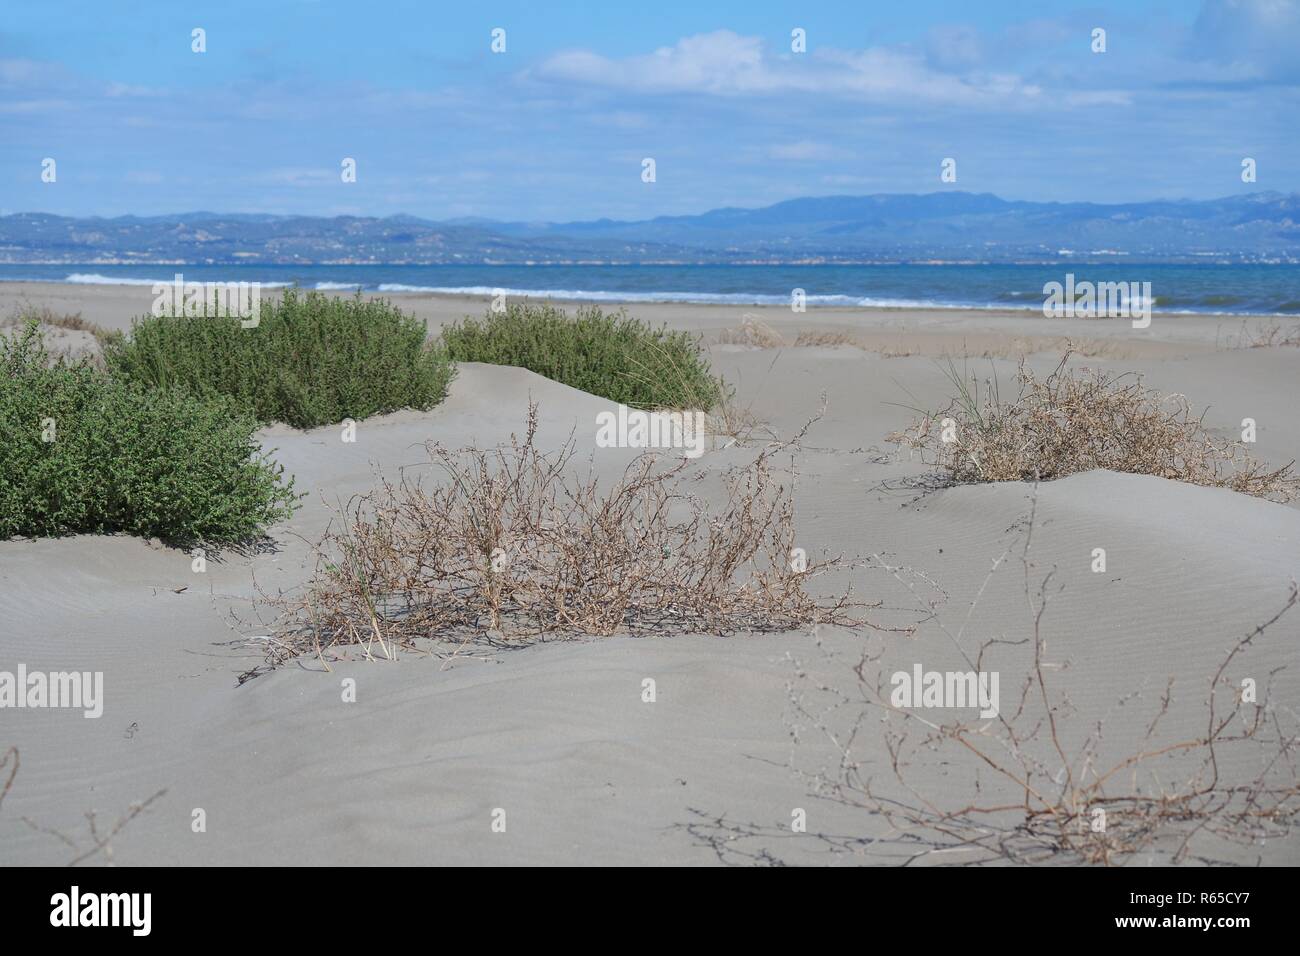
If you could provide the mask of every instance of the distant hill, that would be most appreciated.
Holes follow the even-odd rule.
[[[432,221],[404,215],[384,218],[285,216],[199,212],[152,217],[74,218],[32,212],[0,217],[0,262],[370,263],[609,262],[881,261],[954,260],[1008,261],[1121,255],[1155,261],[1177,261],[1209,256],[1247,261],[1300,261],[1300,196],[1266,192],[1202,201],[1183,200],[1120,204],[1046,203],[1004,200],[992,195],[952,191],[918,195],[831,196],[795,199],[756,209],[722,208],[691,216],[667,216],[641,221],[602,220],[558,223],[501,222],[479,219]]]

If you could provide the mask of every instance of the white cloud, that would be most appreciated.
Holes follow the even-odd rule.
[[[759,38],[739,36],[729,30],[683,38],[675,46],[659,48],[652,53],[615,60],[584,50],[563,52],[550,57],[539,66],[536,74],[546,79],[645,92],[704,92],[717,94],[763,92],[774,88],[776,80],[764,60]]]
[[[961,72],[978,66],[984,59],[984,44],[978,31],[973,27],[962,25],[941,25],[930,29],[926,39],[926,52],[928,61],[938,69],[953,72]]]
[[[532,76],[548,81],[651,94],[692,93],[715,95],[750,95],[784,93],[810,93],[897,102],[920,100],[961,106],[1004,105],[1010,101],[1037,102],[1043,91],[1011,73],[969,72],[962,76],[932,69],[924,57],[903,48],[873,47],[859,52],[820,47],[807,54],[773,56],[765,50],[761,39],[722,30],[683,38],[673,46],[660,48],[651,53],[615,59],[585,50],[568,51],[551,56],[532,71]]]
[[[771,158],[783,160],[822,160],[835,158],[840,155],[840,151],[824,143],[804,140],[774,145],[768,149],[768,154]]]
[[[1192,31],[1191,52],[1206,60],[1232,65],[1247,79],[1268,82],[1272,81],[1293,82],[1300,80],[1300,58],[1295,51],[1300,39],[1300,3],[1295,0],[1205,0]]]

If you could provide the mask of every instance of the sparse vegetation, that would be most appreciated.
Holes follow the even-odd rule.
[[[792,342],[779,331],[751,314],[744,314],[741,326],[734,329],[724,329],[717,338],[720,344],[743,345],[760,349],[830,347],[851,346],[870,351],[870,346],[861,342],[846,331],[805,329],[798,331]]]
[[[1092,469],[1151,475],[1207,486],[1224,487],[1255,496],[1287,501],[1300,494],[1300,483],[1291,464],[1271,469],[1252,457],[1242,442],[1212,437],[1181,394],[1164,395],[1144,386],[1139,376],[1068,367],[1069,352],[1051,374],[1041,380],[1021,362],[1015,398],[1003,399],[995,376],[981,382],[949,363],[947,373],[958,396],[940,412],[917,410],[922,417],[907,430],[888,435],[888,440],[921,453],[957,482],[1052,480]]]
[[[783,348],[789,344],[786,339],[779,331],[751,314],[746,313],[743,317],[741,326],[734,329],[724,329],[719,335],[718,340],[719,344],[741,345],[760,349]]]
[[[1300,733],[1295,710],[1279,697],[1269,671],[1255,695],[1245,696],[1234,672],[1252,673],[1250,651],[1300,600],[1294,581],[1278,608],[1231,643],[1212,674],[1202,707],[1180,701],[1172,678],[1155,692],[1138,686],[1121,690],[1106,717],[1084,724],[1078,704],[1056,683],[1070,662],[1045,658],[1048,636],[1044,623],[1049,602],[1059,591],[1053,569],[1040,577],[1031,558],[1036,495],[1019,553],[1029,618],[1018,641],[1013,633],[987,640],[968,654],[962,640],[979,599],[961,614],[959,627],[951,630],[929,596],[920,594],[919,612],[961,655],[970,671],[1023,672],[1024,682],[1007,696],[996,718],[942,718],[936,712],[895,707],[877,652],[842,659],[818,640],[819,652],[848,671],[849,685],[807,679],[805,664],[796,660],[797,679],[790,684],[792,736],[811,728],[835,745],[836,766],[802,774],[819,796],[859,808],[884,826],[869,838],[839,838],[831,849],[876,855],[896,863],[1121,865],[1158,854],[1162,861],[1215,863],[1215,840],[1248,846],[1292,836],[1300,819],[1300,783],[1294,759]],[[714,842],[743,836],[715,822],[695,825]],[[874,760],[864,738],[879,732],[885,759]],[[885,567],[913,591],[908,569]],[[1010,547],[993,564],[984,586],[1013,553]],[[1118,747],[1108,734],[1128,742]]]
[[[20,329],[34,321],[45,327],[69,331],[84,332],[94,337],[101,345],[113,338],[115,334],[90,321],[83,318],[80,313],[59,313],[47,306],[25,305],[17,308],[5,324]]]
[[[51,361],[63,358],[72,361],[84,360],[103,369],[102,348],[120,334],[105,329],[83,318],[80,313],[58,313],[46,305],[39,306],[25,303],[18,307],[6,318],[0,321],[0,336],[9,337],[19,335],[35,321],[43,333],[47,353]]]
[[[363,645],[368,653],[387,655],[422,638],[513,639],[586,634],[779,631],[817,623],[863,624],[850,593],[819,600],[805,587],[828,570],[848,566],[841,557],[816,558],[791,566],[795,539],[791,490],[773,472],[774,445],[724,480],[724,504],[716,511],[684,489],[687,460],[666,464],[649,452],[635,457],[619,480],[605,488],[572,468],[572,442],[549,455],[535,447],[536,411],[532,407],[525,438],[499,450],[428,448],[439,481],[431,486],[409,477],[351,501],[319,544],[316,572],[304,593],[274,600],[282,615],[275,647],[283,655],[318,652],[340,645]]]
[[[920,332],[913,334],[890,330],[885,332],[865,330],[800,329],[792,339],[753,315],[746,314],[740,326],[722,330],[718,335],[717,344],[744,346],[757,349],[850,348],[892,359],[928,354],[944,346],[945,334]],[[1086,357],[1117,357],[1143,354],[1153,343],[1120,342],[1113,339],[1041,335],[1008,337],[998,334],[974,332],[960,335],[963,351],[969,357],[1019,359],[1034,353],[1067,351]],[[1265,344],[1296,344],[1280,340]]]
[[[483,320],[469,318],[443,329],[443,341],[452,360],[522,367],[556,381],[628,406],[646,409],[714,409],[724,398],[725,386],[712,372],[696,338],[685,332],[654,329],[621,311],[607,314],[596,306],[580,307],[572,318],[562,309],[549,304],[514,303],[499,313],[489,313]]]
[[[1285,324],[1277,319],[1252,323],[1244,320],[1238,332],[1227,339],[1227,347],[1237,349],[1292,347],[1300,346],[1300,325],[1292,323]]]
[[[444,399],[453,370],[443,350],[427,342],[425,324],[383,300],[343,299],[290,289],[277,301],[262,302],[258,326],[244,329],[239,318],[228,316],[159,316],[136,320],[129,336],[109,343],[104,356],[114,377],[154,388],[182,388],[199,395],[226,395],[262,423],[280,421],[301,429],[408,408],[427,409]]]
[[[264,459],[254,433],[258,423],[231,400],[217,396],[200,397],[171,388],[149,389],[113,379],[85,362],[51,361],[44,348],[38,324],[32,321],[20,334],[0,340],[0,514],[0,537],[123,532],[175,542],[239,543],[262,535],[269,524],[288,516],[296,499],[291,482],[282,484],[280,467]]]

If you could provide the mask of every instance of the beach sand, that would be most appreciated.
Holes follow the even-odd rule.
[[[812,634],[614,638],[552,642],[496,652],[470,645],[451,658],[406,651],[397,662],[301,660],[239,686],[236,677],[261,659],[247,639],[268,634],[253,596],[301,586],[332,505],[423,458],[422,442],[497,444],[522,431],[529,401],[539,403],[541,446],[558,446],[569,434],[603,472],[618,473],[625,456],[595,454],[594,416],[612,404],[519,369],[464,364],[447,401],[427,413],[403,412],[359,423],[356,444],[340,443],[337,429],[267,428],[263,440],[311,497],[274,535],[277,551],[212,557],[197,575],[188,554],[125,536],[0,542],[0,669],[103,671],[106,702],[98,720],[70,710],[0,711],[0,747],[17,746],[22,765],[0,810],[0,863],[64,863],[78,854],[48,830],[89,846],[86,813],[94,808],[103,829],[135,803],[165,791],[111,840],[116,864],[688,864],[778,862],[826,865],[899,863],[921,848],[895,840],[881,818],[815,794],[807,775],[837,766],[838,750],[792,711],[792,701],[821,684],[853,690],[852,664],[869,647],[884,668],[958,669],[958,650],[932,619],[911,636],[824,629]],[[1278,611],[1300,569],[1300,507],[1144,476],[1089,472],[1032,488],[1019,482],[928,490],[927,469],[883,441],[913,417],[906,407],[943,405],[951,391],[937,358],[969,355],[972,368],[1009,383],[1021,352],[1036,372],[1050,371],[1068,339],[1102,369],[1141,372],[1149,386],[1186,395],[1215,434],[1235,436],[1247,416],[1258,422],[1257,456],[1278,465],[1300,457],[1300,348],[1233,348],[1244,326],[1240,317],[1157,315],[1144,331],[1123,320],[1045,319],[1036,313],[772,308],[634,305],[632,315],[704,335],[716,370],[737,387],[737,401],[777,436],[791,436],[827,402],[795,458],[798,539],[810,551],[872,555],[942,589],[925,591],[971,652],[991,638],[1022,642],[1032,630],[1022,567],[1012,557],[990,576],[992,562],[1022,539],[1031,504],[1035,509],[1034,576],[1053,570],[1054,595],[1042,623],[1053,685],[1070,701],[1068,737],[1076,742],[1104,717],[1107,756],[1137,750],[1170,678],[1176,689],[1166,726],[1174,736],[1202,731],[1206,681],[1235,641]],[[23,300],[118,329],[149,308],[149,288],[0,283],[0,317]],[[1272,695],[1290,708],[1300,702],[1300,611],[1258,637],[1232,675],[1265,679],[1278,668]],[[852,573],[854,588],[897,621],[916,614],[917,594],[880,568]],[[853,344],[766,348],[716,342],[751,315],[792,343],[801,331],[845,334]],[[1300,837],[1247,845],[1211,843],[1215,860],[1300,864]],[[483,300],[401,294],[389,297],[436,325],[486,310]],[[934,794],[974,794],[975,779],[955,766],[917,766],[918,786]],[[715,469],[752,460],[753,444],[711,450],[692,468]],[[875,773],[890,773],[883,741],[863,733],[853,754]],[[1004,710],[1027,674],[1024,658],[1008,653],[1001,666]],[[1254,758],[1230,759],[1222,773],[1246,779]],[[1090,570],[1097,547],[1107,549],[1107,573]],[[796,809],[807,813],[807,833],[790,830]],[[356,702],[343,701],[343,679],[356,679]],[[644,679],[655,680],[657,700],[642,702]],[[1249,329],[1300,321],[1253,318]],[[492,830],[496,810],[505,810],[505,832]],[[954,853],[921,862],[964,862]]]

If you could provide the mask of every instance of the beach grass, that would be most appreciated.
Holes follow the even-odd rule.
[[[281,468],[266,458],[255,436],[256,419],[230,399],[219,396],[202,397],[174,388],[149,389],[113,378],[86,362],[50,361],[37,322],[32,320],[19,334],[0,339],[0,427],[6,439],[0,444],[0,538],[122,532],[177,543],[242,543],[262,536],[269,525],[290,515],[297,499],[291,480],[284,482]]]
[[[714,409],[726,395],[726,385],[713,374],[698,340],[688,333],[653,327],[620,311],[608,313],[595,306],[580,306],[572,316],[552,304],[514,303],[501,312],[490,312],[482,319],[467,318],[443,329],[442,339],[453,361],[478,362],[521,367],[575,388],[638,409]]]
[[[155,388],[181,388],[200,394],[226,395],[262,423],[281,422],[303,429],[410,408],[428,409],[443,400],[454,371],[443,350],[427,340],[426,324],[383,300],[344,299],[290,289],[279,299],[262,303],[256,327],[248,327],[235,316],[165,315],[137,319],[128,336],[107,343],[104,361],[113,377]]]

